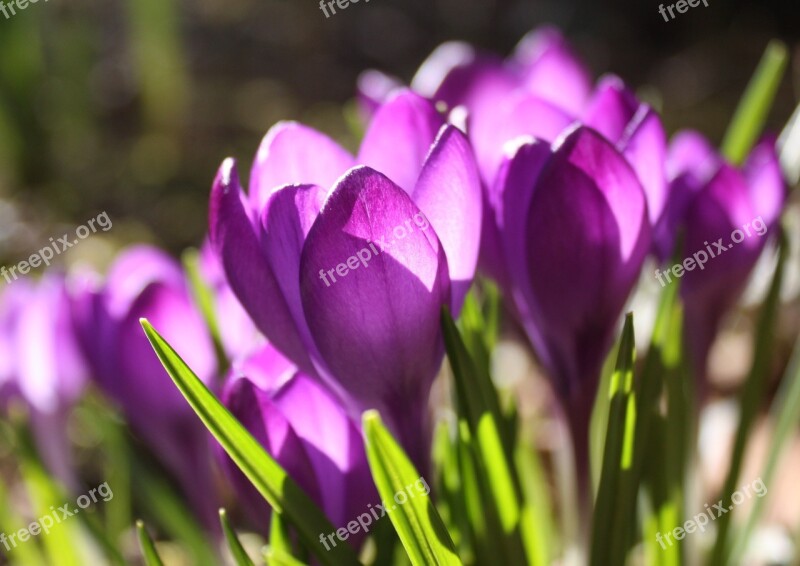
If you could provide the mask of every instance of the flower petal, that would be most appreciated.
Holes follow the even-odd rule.
[[[409,90],[405,89],[398,92],[377,111],[364,137],[358,157],[358,162],[381,172],[411,195],[426,158],[440,128],[444,124],[444,120],[431,102]]]
[[[593,130],[581,127],[567,136],[543,171],[533,196],[528,223],[528,263],[535,307],[532,311],[548,344],[559,393],[564,399],[594,394],[601,365],[612,340],[613,332],[628,295],[636,281],[650,243],[650,227],[644,194],[632,169],[610,143]]]
[[[451,309],[456,317],[473,280],[478,259],[481,238],[480,227],[482,223],[482,194],[480,178],[470,144],[464,134],[452,125],[442,127],[421,174],[413,193],[413,200],[431,223],[447,255],[452,289]]]
[[[295,319],[282,291],[280,284],[269,264],[256,234],[256,230],[250,220],[235,168],[235,161],[229,158],[221,166],[212,189],[210,205],[210,240],[222,263],[228,282],[242,305],[252,318],[259,330],[285,355],[307,372],[315,373],[300,330],[304,324],[304,319]]]
[[[591,75],[558,30],[550,26],[544,26],[526,35],[517,46],[513,58],[514,63],[518,66],[523,77],[525,88],[536,96],[555,104],[570,114],[577,115],[583,110],[591,90]]]
[[[666,135],[660,119],[656,112],[646,105],[641,105],[635,116],[629,124],[618,147],[636,172],[647,197],[649,214],[651,224],[655,225],[663,212],[667,202],[666,157],[667,152],[666,141]]]
[[[640,105],[634,94],[626,88],[622,80],[615,76],[606,76],[601,79],[582,117],[582,122],[598,131],[615,145],[622,139],[628,125],[635,115]]]
[[[353,157],[337,143],[325,135],[311,128],[295,122],[279,122],[268,131],[259,148],[251,172],[249,193],[251,202],[255,210],[260,210],[273,190],[286,184],[314,184],[329,190],[341,175],[355,164]]]
[[[755,215],[761,216],[766,225],[772,225],[780,217],[787,195],[787,190],[776,149],[776,140],[773,136],[769,136],[759,142],[752,151],[743,169],[743,173],[747,182],[753,205]]]
[[[447,261],[444,251],[433,229],[425,226],[424,218],[409,196],[383,175],[367,167],[357,167],[342,178],[329,197],[308,236],[301,261],[301,286],[304,310],[314,339],[329,366],[347,391],[366,406],[377,406],[388,401],[404,406],[425,394],[442,360],[439,320],[441,306],[449,304],[450,294]]]

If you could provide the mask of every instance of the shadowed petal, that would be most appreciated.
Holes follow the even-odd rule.
[[[636,280],[650,243],[650,227],[644,194],[634,173],[622,156],[603,138],[591,129],[578,128],[565,139],[543,171],[533,197],[528,220],[528,262],[535,306],[533,314],[539,313],[554,364],[553,373],[559,378],[558,389],[563,398],[594,394],[601,365],[612,340],[613,332],[627,297]]]
[[[333,190],[308,236],[301,261],[301,285],[304,310],[313,336],[325,360],[348,392],[368,406],[391,400],[404,404],[418,400],[422,392],[426,392],[441,363],[439,315],[442,306],[449,303],[449,280],[446,256],[432,227],[426,227],[419,210],[406,193],[381,174],[365,166],[350,171]]]

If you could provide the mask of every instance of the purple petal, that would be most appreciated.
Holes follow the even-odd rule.
[[[439,320],[441,307],[450,303],[448,268],[445,253],[433,229],[425,226],[424,217],[406,193],[381,174],[365,166],[349,171],[335,187],[308,236],[301,261],[301,285],[304,310],[313,336],[325,360],[348,392],[368,406],[389,401],[404,405],[426,392],[441,363]]]
[[[19,388],[27,401],[42,413],[53,413],[61,406],[75,401],[80,394],[88,375],[87,363],[80,350],[75,330],[64,280],[57,276],[45,276],[36,287],[18,321],[16,351]]]
[[[489,186],[493,183],[497,170],[504,158],[505,145],[521,136],[537,138],[552,142],[570,126],[573,121],[571,117],[550,103],[526,93],[521,93],[507,99],[501,104],[495,107],[491,113],[480,113],[473,116],[472,137],[483,176]]]
[[[641,105],[633,93],[627,89],[620,78],[613,76],[608,76],[601,79],[596,90],[583,114],[582,122],[596,130],[614,144],[621,141],[629,124],[633,119]]]
[[[377,111],[362,143],[358,158],[358,162],[381,172],[411,195],[424,163],[438,132],[444,121],[432,103],[409,90],[401,90]]]
[[[314,380],[302,374],[298,374],[273,397],[274,403],[289,420],[296,434],[307,447],[306,451],[316,474],[323,499],[323,508],[335,526],[342,527],[364,510],[377,494],[371,479],[361,432],[340,403],[327,391]]]
[[[304,319],[295,319],[285,299],[278,281],[269,264],[249,218],[233,160],[223,162],[212,188],[210,207],[210,235],[211,243],[221,260],[229,283],[240,302],[261,331],[279,350],[305,370],[311,373],[315,372],[301,335]]]
[[[106,278],[107,304],[113,316],[119,316],[128,311],[132,303],[149,284],[159,282],[174,286],[182,286],[184,282],[184,276],[178,263],[171,257],[160,249],[145,245],[137,245],[126,249],[118,257],[110,268]]]
[[[713,146],[699,133],[692,131],[684,131],[675,135],[670,144],[667,161],[667,167],[668,179],[672,180],[683,174],[690,172],[697,180],[698,184],[705,184],[718,169],[722,161]]]
[[[333,186],[338,178],[355,164],[353,157],[333,140],[316,130],[294,122],[280,122],[271,128],[264,138],[258,151],[251,172],[249,193],[251,202],[257,211],[261,209],[272,191],[278,187],[289,184],[315,184],[327,189]]]
[[[547,26],[533,31],[524,37],[517,46],[513,59],[524,79],[525,88],[533,94],[557,105],[570,114],[577,115],[582,112],[591,91],[591,74],[575,54],[562,35],[556,28]]]
[[[655,111],[643,104],[639,109],[629,125],[618,146],[637,174],[647,197],[650,222],[655,225],[662,214],[666,205],[667,198],[666,161],[666,135],[660,119]]]
[[[322,494],[303,443],[294,431],[290,422],[266,392],[262,391],[247,378],[234,380],[226,387],[222,397],[223,402],[230,411],[266,450],[315,502],[322,504]],[[240,499],[256,521],[266,530],[269,507],[260,495],[232,460],[220,450],[222,462],[238,493]]]
[[[559,391],[563,398],[593,395],[601,366],[626,299],[636,280],[650,243],[650,227],[644,194],[634,173],[622,156],[603,138],[593,130],[581,127],[572,132],[556,150],[552,159],[542,173],[533,196],[528,223],[528,261],[533,295],[536,299],[533,314],[541,317],[539,324],[548,342]]]
[[[357,82],[357,98],[362,115],[368,120],[373,116],[380,106],[388,100],[392,91],[401,87],[402,83],[396,78],[385,74],[376,70],[367,70],[359,75]]]
[[[776,139],[772,135],[759,142],[753,150],[744,166],[743,171],[750,193],[754,209],[754,215],[760,216],[767,225],[773,225],[777,220],[782,212],[787,195],[787,190],[776,149]]]
[[[119,354],[116,367],[116,381],[117,401],[123,404],[129,413],[147,415],[188,414],[191,410],[163,367],[138,323],[141,318],[147,318],[150,322],[204,383],[210,384],[216,373],[217,366],[213,344],[201,315],[190,299],[185,289],[179,290],[155,282],[147,288],[134,303],[130,311],[120,325],[117,344]]]
[[[544,366],[550,367],[549,353],[539,329],[534,321],[540,320],[540,315],[533,312],[537,305],[533,296],[528,266],[520,259],[526,256],[528,245],[527,222],[536,185],[543,170],[552,155],[550,145],[539,140],[523,143],[505,160],[497,176],[495,190],[497,203],[494,208],[497,218],[503,257],[507,272],[508,284],[505,291],[512,297],[515,310]]]
[[[481,241],[480,227],[482,222],[482,194],[480,178],[470,144],[464,134],[452,125],[443,126],[422,171],[413,194],[413,200],[431,223],[447,255],[452,289],[451,311],[457,316],[475,273]]]

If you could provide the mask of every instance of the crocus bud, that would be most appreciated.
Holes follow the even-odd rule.
[[[217,371],[214,347],[201,315],[191,299],[187,283],[178,263],[161,251],[145,246],[138,246],[123,252],[111,268],[104,284],[77,297],[82,340],[92,365],[94,378],[105,393],[120,406],[127,420],[182,485],[188,498],[194,502],[203,520],[209,525],[218,524],[209,462],[210,436],[170,378],[153,351],[138,321],[146,317],[181,356],[203,382],[211,386]]]
[[[336,528],[342,528],[368,510],[368,505],[377,501],[377,493],[371,478],[360,427],[339,401],[316,380],[301,373],[272,346],[267,345],[257,353],[235,366],[223,390],[223,402],[270,454],[322,509]],[[266,531],[270,508],[234,463],[220,448],[218,454],[243,504],[262,531]],[[357,548],[369,531],[362,530],[347,541]]]
[[[685,305],[685,335],[689,352],[697,375],[704,376],[707,357],[722,318],[734,304],[746,285],[747,280],[768,239],[768,235],[779,219],[786,197],[786,187],[782,175],[773,137],[764,138],[753,150],[743,167],[737,168],[726,162],[699,133],[683,132],[675,137],[671,144],[668,163],[670,182],[669,200],[664,217],[656,229],[656,244],[661,260],[665,262],[672,257],[680,230],[684,229],[684,245],[677,257],[686,266],[681,268],[682,295]],[[676,276],[673,270],[670,282]]]

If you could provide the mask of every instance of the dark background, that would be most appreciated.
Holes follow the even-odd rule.
[[[379,68],[408,82],[421,61],[442,41],[459,38],[506,55],[527,31],[545,22],[560,26],[596,76],[614,71],[662,110],[668,131],[697,127],[718,143],[767,41],[775,37],[785,40],[794,54],[800,54],[800,11],[795,0],[765,2],[711,0],[665,23],[655,1],[595,2],[484,0],[362,0],[326,20],[315,0],[129,0],[123,1],[41,0],[6,21],[0,14],[0,263],[21,260],[66,228],[72,229],[105,209],[114,222],[113,230],[64,257],[102,262],[119,246],[135,240],[153,241],[175,252],[200,242],[205,235],[207,191],[222,158],[234,154],[245,171],[264,133],[278,119],[297,119],[322,129],[352,148],[357,144],[353,98],[357,75],[366,68]],[[794,62],[770,116],[770,128],[779,130],[792,113],[800,83],[800,67]]]

